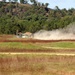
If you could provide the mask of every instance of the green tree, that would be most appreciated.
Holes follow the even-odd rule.
[[[35,0],[30,0],[31,4],[32,2],[35,7],[37,5],[37,1]]]
[[[55,6],[56,11],[57,10],[60,10],[58,6]]]
[[[28,2],[28,0],[20,0],[20,3],[27,4]]]
[[[48,7],[49,3],[45,3],[46,9]]]

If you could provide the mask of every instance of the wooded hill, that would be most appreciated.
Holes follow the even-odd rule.
[[[46,3],[47,4],[42,3],[42,4],[38,2],[38,3],[33,2],[33,4],[32,5],[27,3],[23,4],[25,3],[10,2],[0,2],[0,34],[15,34],[17,30],[21,32],[25,32],[28,31],[33,33],[42,29],[43,30],[49,30],[61,28],[65,27],[70,24],[70,23],[75,22],[75,9],[73,8],[72,8],[68,10],[64,9],[66,8],[62,9],[59,9],[58,5],[57,7],[56,5],[55,9],[48,8],[48,5],[50,4]]]

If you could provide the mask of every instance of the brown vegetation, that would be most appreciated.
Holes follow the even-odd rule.
[[[11,48],[0,48],[0,52],[22,52],[20,53],[25,52],[33,52],[38,53],[36,52],[41,53],[43,53],[41,52],[46,53],[75,53],[75,49],[23,49]]]
[[[75,56],[59,56],[53,55],[54,56],[49,55],[51,56],[47,55],[35,55],[37,54],[33,55],[34,54],[28,55],[12,55],[9,53],[8,55],[4,55],[0,54],[0,75],[75,75]],[[0,48],[0,52],[44,52],[57,53],[55,52],[62,53],[74,53],[75,51],[75,50],[72,49],[71,51],[71,49],[67,50],[63,49],[65,50],[61,49],[63,50],[48,49],[43,50],[37,49],[39,50],[34,49],[36,50],[30,49],[25,49],[9,48]],[[30,43],[28,42],[35,43],[42,43],[55,42],[64,41],[62,40],[40,40],[28,39],[24,39],[10,40],[9,38],[13,37],[11,36],[6,36],[5,38],[5,34],[4,36],[0,36],[0,42],[17,42]],[[75,43],[75,40],[63,40],[66,41],[74,41]]]
[[[75,70],[74,72],[75,68],[75,59],[74,61],[75,57],[73,56],[59,56],[61,57],[57,56],[43,56],[41,55],[39,56],[35,55],[37,56],[33,55],[27,55],[29,56],[23,55],[24,56],[20,55],[14,55],[16,56],[9,55],[5,55],[7,56],[3,55],[1,56],[0,57],[0,75],[75,75]]]

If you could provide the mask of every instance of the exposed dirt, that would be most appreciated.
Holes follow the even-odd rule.
[[[25,39],[21,40],[23,39],[19,40],[21,39],[14,40],[2,39],[1,38],[0,42],[24,42],[29,43],[29,42],[33,43],[40,42],[38,43],[42,43],[55,42],[66,41],[70,41],[75,42],[75,40],[68,40],[70,39],[66,40],[39,40],[33,39],[29,39],[23,40]]]
[[[38,53],[36,52],[41,53],[43,52],[44,53],[75,53],[75,49],[42,49],[44,50],[38,49],[21,49],[11,48],[1,49],[0,47],[0,52],[33,52]]]
[[[41,40],[29,38],[30,39],[24,38],[25,39],[21,38],[18,38],[14,35],[0,35],[0,42],[23,42],[30,43],[28,42],[35,43],[37,42],[42,43],[55,42],[66,41],[70,41],[75,42],[75,39],[68,39],[62,40],[64,39],[58,40]],[[11,39],[14,37],[16,39]]]
[[[65,42],[70,41],[75,42],[75,40],[67,39],[69,40],[44,40],[30,39],[26,39],[18,38],[11,40],[10,38],[14,37],[12,36],[14,35],[0,35],[0,42],[16,42],[29,43],[45,43],[54,42],[67,41]],[[63,52],[67,53],[71,53],[69,52],[74,53],[75,53],[75,50],[73,49],[60,49],[62,50],[58,49],[50,49],[52,48],[48,49],[42,49],[44,50],[39,49],[35,50],[31,49],[23,49],[9,48],[0,48],[0,52],[46,52],[50,53],[48,52],[53,53],[57,53],[55,52],[61,53],[65,53]]]
[[[0,75],[75,75],[75,56],[45,56],[39,55],[41,56],[35,55],[37,56],[33,55],[27,56],[22,55],[24,56],[20,55],[21,56],[17,55],[12,55],[8,54],[10,55],[0,55]],[[60,49],[62,50],[58,49],[45,49],[41,50],[39,49],[35,50],[29,49],[24,49],[8,48],[4,49],[6,48],[0,48],[0,52],[26,52],[24,53],[29,52],[34,52],[38,53],[36,52],[41,53],[41,52],[52,53],[58,53],[56,52],[61,53],[75,53],[75,50],[73,49],[67,49],[69,50],[65,49]],[[27,40],[23,39],[11,40],[7,39],[13,37],[11,36],[6,36],[5,38],[5,34],[4,36],[0,36],[0,42],[17,42],[30,43],[28,42],[35,43],[42,43],[55,42],[66,41],[70,41],[75,42],[75,40],[43,40],[29,39],[25,39]]]

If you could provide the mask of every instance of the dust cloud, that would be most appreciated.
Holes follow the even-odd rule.
[[[62,29],[58,29],[50,31],[43,30],[37,31],[39,32],[34,33],[34,39],[47,40],[63,40],[72,39],[70,40],[75,39],[75,23],[72,23],[66,27]]]

